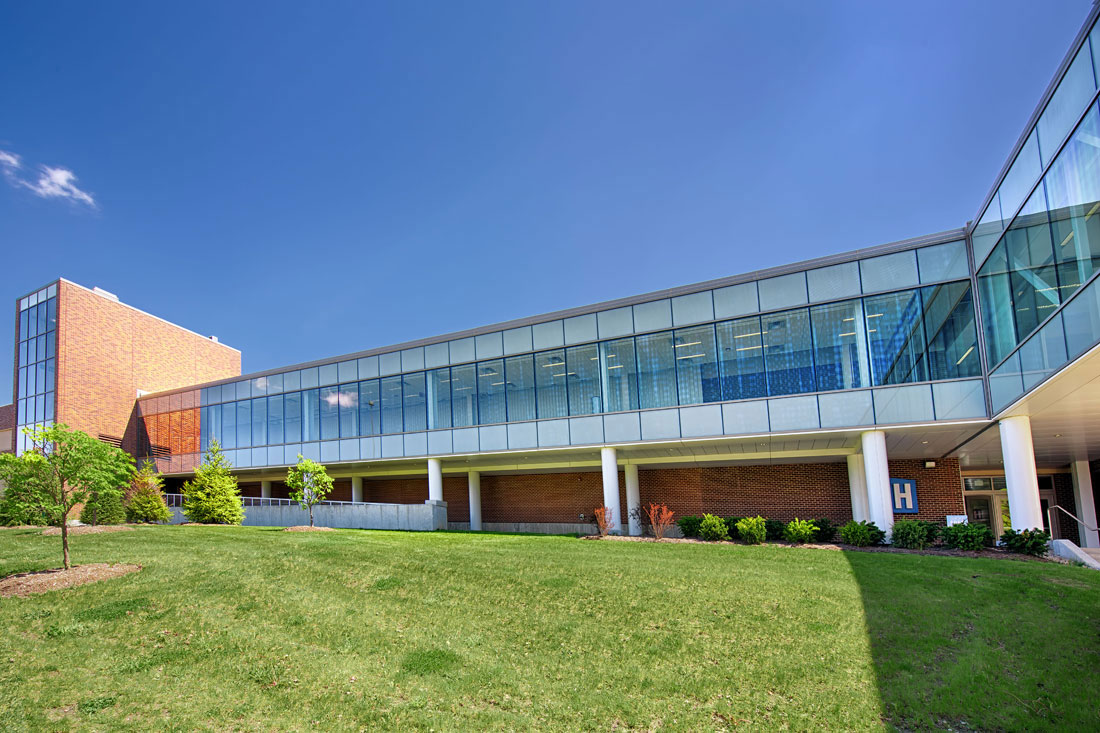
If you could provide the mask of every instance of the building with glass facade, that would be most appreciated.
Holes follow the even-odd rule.
[[[60,421],[95,424],[95,433],[157,463],[176,486],[216,439],[238,472],[243,492],[260,502],[287,497],[282,479],[299,454],[325,463],[338,481],[334,500],[349,504],[446,502],[448,523],[455,527],[565,531],[586,528],[595,507],[608,505],[628,532],[639,532],[641,505],[662,502],[678,513],[871,519],[887,529],[900,516],[988,523],[994,529],[1046,526],[1056,535],[1096,547],[1095,517],[1090,460],[1100,454],[1100,285],[1100,41],[1095,6],[973,221],[941,233],[761,271],[242,376],[238,352],[132,309],[130,360],[149,362],[118,384],[118,374],[86,366],[105,354],[73,335],[109,327],[84,311],[125,307],[112,296],[60,280],[19,299],[13,427]]]

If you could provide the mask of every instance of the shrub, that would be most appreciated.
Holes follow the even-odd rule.
[[[244,517],[243,504],[240,497],[236,478],[231,475],[231,466],[222,453],[217,441],[213,440],[210,447],[204,455],[203,463],[194,469],[194,479],[185,483],[182,489],[184,499],[183,512],[189,521],[197,523],[230,524],[242,524]]]
[[[813,521],[803,520],[796,518],[786,525],[784,533],[784,538],[788,541],[794,543],[803,543],[812,541],[815,535],[817,529]]]
[[[664,538],[672,524],[674,513],[664,504],[658,505],[654,503],[650,503],[645,512],[655,538],[659,540]]]
[[[690,537],[695,538],[699,537],[700,525],[702,521],[702,517],[693,515],[686,515],[677,520],[677,524],[681,531],[684,537]]]
[[[900,520],[894,523],[892,541],[894,545],[901,548],[921,550],[930,546],[938,534],[938,527],[932,523],[915,520]]]
[[[983,524],[976,524],[967,523],[948,526],[941,532],[945,543],[950,548],[963,550],[978,551],[993,544],[993,537],[989,527]]]
[[[79,518],[82,523],[94,525],[115,525],[124,523],[126,519],[126,512],[122,503],[122,491],[111,491],[93,494],[85,503]]]
[[[1045,531],[1037,529],[1025,529],[1018,532],[1009,528],[1001,537],[1001,541],[1010,552],[1039,556],[1045,555],[1049,549],[1050,536]]]
[[[784,536],[786,524],[780,520],[768,519],[765,520],[766,532],[766,539],[769,541],[775,541],[782,540]]]
[[[163,493],[163,482],[152,461],[146,461],[141,468],[136,472],[123,500],[127,522],[166,522],[171,520],[171,513],[166,504]]]
[[[598,530],[601,537],[607,536],[612,528],[614,523],[613,510],[605,505],[594,509],[594,515]]]
[[[761,516],[755,517],[747,517],[738,521],[736,524],[737,535],[747,544],[761,544],[766,538],[766,522]]]
[[[872,522],[863,521],[857,522],[852,520],[840,528],[839,532],[842,542],[853,546],[862,547],[882,544],[885,539],[885,533]]]
[[[829,518],[821,518],[813,520],[816,527],[816,531],[814,537],[814,541],[824,543],[831,542],[835,539],[837,532],[837,527]]]
[[[727,528],[727,533],[732,540],[738,536],[736,528],[737,523],[743,517],[724,517],[723,520]]]
[[[701,539],[708,541],[714,541],[729,540],[729,534],[725,523],[721,518],[711,514],[704,514],[701,521],[699,529],[699,535]]]

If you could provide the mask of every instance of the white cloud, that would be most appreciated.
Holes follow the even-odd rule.
[[[4,176],[12,186],[28,189],[41,198],[61,198],[84,204],[92,208],[97,208],[93,196],[75,185],[77,178],[71,170],[62,167],[40,166],[37,180],[32,181],[20,176],[17,172],[23,168],[20,156],[0,149],[0,163]]]

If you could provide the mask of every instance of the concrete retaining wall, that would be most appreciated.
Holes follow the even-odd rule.
[[[314,507],[314,524],[319,527],[423,531],[447,529],[447,507],[445,502],[427,502],[423,504],[401,504],[369,503],[322,505]],[[295,505],[245,507],[245,519],[243,524],[247,526],[285,526],[308,525],[309,521],[308,512]],[[172,508],[172,524],[186,521],[180,508]]]

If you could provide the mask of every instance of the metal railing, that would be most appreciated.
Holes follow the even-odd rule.
[[[243,507],[285,506],[295,506],[300,503],[292,499],[282,498],[241,497]],[[182,507],[184,498],[182,494],[165,494],[166,502],[169,507]],[[333,505],[338,506],[345,505],[349,506],[359,504],[362,502],[336,501],[331,501],[327,500],[318,503],[317,506],[328,505]]]
[[[1071,518],[1083,527],[1090,531],[1096,532],[1100,530],[1096,527],[1091,526],[1076,516],[1060,505],[1055,504],[1048,507],[1047,511],[1048,525],[1052,530],[1055,525],[1053,519],[1052,511],[1056,509],[1059,510]]]

